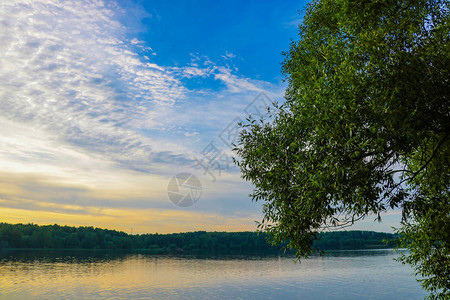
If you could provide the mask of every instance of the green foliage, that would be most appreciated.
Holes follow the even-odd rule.
[[[131,235],[121,232],[90,227],[74,227],[54,225],[40,226],[33,224],[14,224],[0,223],[0,248],[40,248],[63,249],[96,249],[130,251],[143,251],[150,254],[254,254],[262,255],[269,254],[282,254],[283,248],[270,245],[267,241],[267,234],[254,232],[207,232],[203,231],[171,234],[153,234]],[[321,233],[320,239],[316,241],[319,249],[345,250],[386,248],[388,246],[393,246],[392,241],[398,237],[392,234],[362,231],[342,231],[336,232]],[[386,244],[382,240],[390,240],[391,244]]]
[[[407,263],[413,266],[417,274],[425,277],[420,280],[423,287],[431,292],[429,299],[450,299],[450,218],[448,209],[449,203],[442,202],[437,203],[435,207],[431,207],[420,217],[413,222],[409,223],[405,222],[401,230],[402,238],[402,245],[407,247],[410,251],[409,255],[403,254],[400,259],[403,263]]]
[[[346,250],[369,249],[381,249],[392,248],[397,244],[398,234],[393,234],[376,232],[366,231],[345,231],[323,232],[318,235],[318,239],[314,241],[314,246],[321,250]]]
[[[296,249],[298,257],[307,256],[314,251],[314,241],[324,228],[346,226],[370,215],[378,216],[389,209],[402,208],[405,236],[420,240],[432,240],[420,249],[411,247],[413,264],[420,275],[432,278],[423,286],[449,289],[448,273],[440,272],[438,267],[430,268],[425,267],[428,262],[436,264],[422,252],[439,253],[437,245],[448,245],[448,234],[434,230],[439,222],[448,224],[449,202],[449,157],[450,107],[448,99],[449,59],[449,2],[436,0],[378,1],[323,0],[311,2],[307,7],[299,33],[300,41],[292,43],[282,67],[288,83],[285,95],[286,101],[269,120],[252,120],[243,128],[236,151],[240,159],[236,160],[244,178],[256,186],[252,195],[255,201],[263,200],[264,218],[259,226],[270,233],[274,244],[290,241],[288,247]],[[447,251],[438,257],[448,267],[449,256]],[[438,210],[440,218],[431,217]]]

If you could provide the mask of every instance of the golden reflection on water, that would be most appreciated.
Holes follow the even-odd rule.
[[[292,258],[215,259],[191,259],[137,255],[100,256],[96,257],[71,255],[41,256],[34,257],[20,256],[0,257],[0,299],[127,299],[173,298],[211,299],[216,298],[249,299],[279,299],[279,295],[284,299],[294,299],[301,294],[306,300],[314,295],[315,300],[340,295],[353,295],[355,300],[367,293],[367,285],[379,293],[380,299],[389,299],[389,293],[385,293],[390,276],[398,282],[402,280],[407,283],[404,289],[397,287],[397,295],[424,295],[414,278],[399,264],[393,261],[393,253],[386,255],[374,255],[330,257],[314,257],[295,264]]]
[[[227,260],[189,259],[150,257],[138,255],[132,255],[121,259],[117,259],[105,262],[43,262],[38,260],[34,262],[13,262],[0,266],[0,285],[4,293],[22,288],[26,283],[26,289],[39,291],[39,287],[43,285],[63,286],[67,289],[72,286],[94,286],[101,290],[113,286],[120,289],[132,289],[147,286],[166,288],[185,286],[213,285],[221,282],[225,279],[245,280],[250,274],[252,278],[262,277],[269,272],[271,277],[286,276],[286,262],[278,259],[266,260],[265,264],[261,264],[261,260]],[[302,267],[293,263],[293,266]]]

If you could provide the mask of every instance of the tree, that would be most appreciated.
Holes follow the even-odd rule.
[[[274,104],[276,109],[271,118],[259,120],[249,118],[242,131],[235,150],[238,156],[236,160],[243,178],[253,183],[255,187],[252,196],[254,201],[262,200],[264,217],[259,226],[271,234],[273,243],[289,242],[288,247],[296,249],[298,257],[308,256],[314,251],[313,242],[324,228],[336,228],[348,226],[370,215],[375,215],[380,221],[382,213],[390,209],[402,209],[404,227],[398,231],[405,234],[404,245],[412,245],[405,241],[433,240],[417,248],[411,247],[410,261],[418,273],[426,277],[437,279],[440,283],[423,286],[439,295],[449,295],[449,273],[426,267],[428,262],[433,263],[435,255],[439,255],[439,262],[449,263],[449,236],[436,228],[449,224],[449,154],[450,111],[447,97],[449,90],[449,2],[436,0],[420,1],[367,0],[363,1],[339,0],[316,0],[307,5],[299,33],[299,41],[292,42],[282,66],[288,85],[285,95],[286,101],[281,105]],[[434,212],[439,212],[438,218],[433,217]]]

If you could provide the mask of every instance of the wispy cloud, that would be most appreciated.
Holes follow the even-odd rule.
[[[152,121],[154,107],[158,105],[170,105],[183,96],[184,89],[176,79],[159,66],[141,60],[136,53],[132,52],[130,45],[124,38],[124,29],[114,18],[114,10],[101,1],[14,1],[1,4],[0,17],[1,22],[0,41],[0,107],[2,117],[40,127],[52,132],[57,132],[64,140],[96,150],[110,149],[110,153],[123,153],[127,155],[139,155],[138,149],[144,149],[151,146],[144,144],[142,138],[136,135],[134,128],[140,122],[144,124]]]
[[[236,57],[236,55],[230,52],[226,51],[225,55],[223,55],[221,56],[225,59],[232,59]]]
[[[167,180],[179,169],[192,171],[193,158],[211,137],[221,131],[257,93],[263,91],[276,93],[280,89],[266,82],[238,75],[236,68],[230,65],[235,54],[226,52],[223,62],[214,62],[207,57],[198,55],[187,65],[178,67],[158,65],[152,59],[156,54],[148,43],[130,35],[130,30],[118,20],[126,13],[114,1],[88,0],[37,0],[31,1],[13,0],[0,2],[0,170],[0,206],[18,210],[45,211],[60,214],[91,215],[107,215],[107,208],[135,209],[142,206],[148,209],[167,209],[166,188]],[[224,175],[224,184],[220,186],[205,186],[210,203],[198,209],[211,213],[215,208],[230,216],[236,216],[239,208],[232,208],[234,202],[247,197],[248,186],[241,183],[238,174]],[[224,84],[222,90],[190,89],[182,81],[191,78],[207,78]],[[227,204],[225,195],[234,199]]]
[[[169,68],[145,61],[132,48],[136,46],[152,49],[136,38],[126,41],[126,29],[115,19],[116,11],[121,11],[113,2],[93,1],[21,1],[14,1],[1,4],[0,19],[1,26],[0,33],[0,117],[37,127],[56,134],[61,140],[90,150],[110,155],[115,159],[125,161],[131,157],[146,160],[152,151],[168,151],[167,147],[156,148],[162,144],[138,132],[142,128],[160,128],[166,124],[160,116],[173,114],[172,106],[189,92],[181,83],[179,78],[212,76],[216,80],[224,82],[231,93],[259,92],[264,88],[264,83],[233,75],[231,67],[214,65],[208,59],[202,67],[189,66],[178,68]]]

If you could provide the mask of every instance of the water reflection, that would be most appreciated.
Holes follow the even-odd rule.
[[[38,262],[45,263],[59,262],[72,263],[84,263],[103,262],[115,260],[122,260],[131,254],[121,252],[107,251],[83,250],[39,250],[41,249],[34,250],[10,249],[8,250],[0,250],[0,265],[9,261],[28,263]]]
[[[327,250],[324,256],[331,257],[349,257],[368,256],[392,256],[394,253],[393,249],[374,249],[372,250]],[[400,250],[396,253],[401,253],[405,251],[406,251],[406,249],[404,250]]]
[[[409,268],[392,260],[397,254],[388,249],[375,251],[330,251],[324,257],[315,256],[296,264],[292,258],[277,257],[162,257],[137,254],[128,254],[94,251],[90,252],[64,251],[18,251],[0,254],[0,299],[59,299],[63,298],[90,299],[210,299],[214,298],[229,299],[352,299],[423,299],[424,293],[413,277]]]

